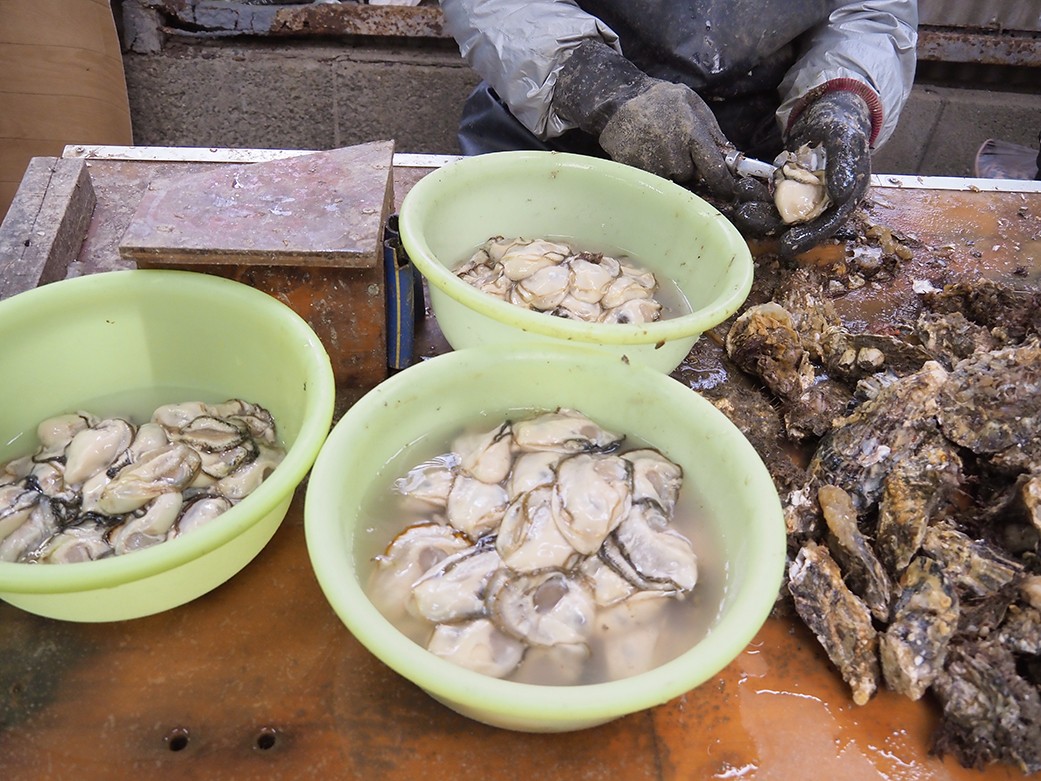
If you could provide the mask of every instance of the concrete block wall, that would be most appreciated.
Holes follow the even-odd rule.
[[[455,134],[461,103],[478,80],[450,42],[441,41],[423,45],[335,45],[304,42],[224,43],[170,43],[154,54],[125,53],[124,58],[136,145],[325,149],[382,139],[394,139],[400,152],[458,154]],[[970,176],[979,144],[991,137],[1035,147],[1041,126],[1041,94],[935,86],[919,82],[914,89],[894,136],[874,155],[874,170],[879,173]]]
[[[1033,94],[965,88],[942,87],[925,84],[916,84],[901,116],[898,126],[890,140],[873,155],[873,170],[878,173],[894,173],[939,176],[972,176],[975,156],[981,144],[989,138],[1000,139],[1036,149],[1041,128],[1041,94]]]
[[[375,140],[394,139],[398,152],[458,154],[456,131],[461,103],[479,80],[453,48],[377,48],[303,44],[173,45],[156,54],[124,54],[136,145],[327,149]]]

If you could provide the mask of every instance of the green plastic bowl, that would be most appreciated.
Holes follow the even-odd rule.
[[[590,348],[536,345],[512,351],[507,357],[488,347],[451,352],[405,370],[364,395],[334,427],[313,468],[305,498],[305,527],[309,556],[326,598],[349,630],[381,661],[455,711],[490,725],[524,731],[556,732],[586,728],[665,702],[692,689],[720,671],[744,649],[765,621],[778,595],[785,557],[785,529],[780,502],[770,476],[755,450],[727,418],[703,398],[671,378],[646,367],[635,367]],[[486,417],[491,428],[514,409],[575,407],[608,428],[649,442],[681,465],[714,525],[725,559],[725,594],[721,608],[707,635],[682,655],[646,673],[607,683],[577,686],[544,686],[500,680],[469,671],[433,655],[398,631],[371,603],[362,585],[371,565],[361,550],[375,533],[361,509],[369,486],[388,482],[387,463],[409,445],[428,438],[432,444],[446,441],[462,427]],[[383,530],[380,540],[392,537],[392,530]]]
[[[641,170],[603,159],[553,152],[525,151],[487,154],[455,161],[422,177],[405,196],[398,216],[402,242],[410,258],[429,283],[431,305],[445,338],[456,349],[490,343],[573,342],[598,347],[669,374],[682,362],[700,335],[735,313],[747,296],[753,279],[753,263],[748,246],[734,226],[719,211],[683,187]],[[454,272],[487,238],[498,235],[509,237],[566,239],[575,248],[623,252],[648,269],[675,281],[693,309],[690,314],[642,325],[585,323],[527,310],[485,294],[456,277]]]
[[[249,563],[271,538],[283,519],[297,487],[312,464],[331,425],[335,387],[328,355],[313,331],[295,312],[269,295],[239,283],[209,275],[180,271],[136,270],[103,273],[49,284],[0,302],[0,376],[4,377],[0,424],[0,462],[36,449],[36,425],[49,416],[81,409],[98,412],[92,404],[119,401],[144,407],[130,411],[144,416],[161,403],[192,400],[221,401],[235,396],[263,405],[273,414],[287,456],[258,489],[215,521],[187,535],[134,553],[83,563],[51,565],[0,562],[0,599],[33,613],[72,621],[111,621],[145,616],[179,606],[217,587]]]

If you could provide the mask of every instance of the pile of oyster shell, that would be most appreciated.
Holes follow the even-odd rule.
[[[216,405],[194,402],[165,405],[155,410],[149,421],[139,426],[122,417],[99,417],[84,411],[51,417],[37,426],[39,446],[34,453],[0,464],[0,562],[64,563],[94,560],[142,549],[189,532],[209,522],[251,493],[281,462],[285,452],[277,441],[275,422],[266,408],[235,398]]]
[[[1030,773],[1041,773],[1041,437],[1041,290],[980,279],[936,286],[915,280],[921,306],[911,319],[874,334],[843,322],[830,299],[827,275],[805,267],[784,271],[768,294],[771,301],[749,305],[731,324],[725,340],[728,359],[758,381],[743,391],[739,372],[731,372],[718,406],[740,425],[768,462],[785,506],[790,558],[781,610],[790,607],[813,632],[860,705],[885,688],[915,700],[929,698],[942,708],[933,744],[936,753],[952,753],[969,768],[1002,760]],[[805,466],[794,463],[790,447],[796,440],[808,446]]]
[[[682,483],[682,468],[651,447],[622,451],[623,437],[602,428],[577,410],[557,409],[456,439],[450,451],[417,465],[394,483],[401,498],[400,514],[417,518],[396,535],[376,562],[369,591],[378,607],[400,628],[403,622],[418,625],[417,632],[405,632],[439,656],[490,676],[527,680],[546,674],[539,682],[565,684],[593,675],[607,680],[635,674],[659,662],[654,655],[664,604],[687,596],[697,583],[697,558],[689,540],[670,525]]]
[[[663,305],[653,297],[659,286],[654,274],[604,254],[574,250],[566,244],[544,240],[508,239],[493,237],[480,246],[471,258],[454,272],[459,278],[483,292],[521,307],[565,318],[589,322],[638,324],[659,320]]]

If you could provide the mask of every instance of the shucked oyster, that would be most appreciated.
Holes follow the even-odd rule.
[[[575,409],[557,409],[454,438],[451,452],[423,462],[394,482],[394,492],[403,495],[394,512],[415,518],[377,559],[369,585],[375,605],[405,633],[438,655],[470,669],[515,679],[573,683],[600,676],[619,677],[656,665],[669,650],[657,642],[667,619],[663,604],[682,599],[698,582],[697,558],[690,540],[670,526],[680,495],[684,470],[650,446],[620,452],[625,437],[607,430]]]
[[[654,297],[659,285],[653,274],[600,253],[573,251],[568,245],[542,240],[511,239],[493,237],[483,244],[455,273],[460,279],[483,292],[521,307],[568,319],[608,323],[643,323],[659,320],[663,305]]]
[[[788,224],[808,222],[819,216],[832,202],[826,188],[825,169],[825,154],[822,148],[804,145],[797,150],[783,152],[773,161],[778,167],[774,176],[775,204],[783,221]]]
[[[286,453],[277,443],[274,421],[267,410],[244,400],[234,399],[216,405],[194,402],[161,406],[142,426],[120,417],[101,418],[84,411],[50,417],[37,425],[38,446],[34,453],[0,464],[0,559],[33,563],[55,563],[90,560],[136,550],[171,539],[214,518],[251,493],[279,463]]]

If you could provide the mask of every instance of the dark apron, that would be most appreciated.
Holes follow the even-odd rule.
[[[578,0],[577,4],[615,30],[627,58],[649,76],[688,85],[708,103],[727,138],[749,156],[771,160],[784,146],[774,115],[781,99],[776,89],[798,56],[798,38],[826,19],[834,3],[821,0],[709,0],[701,2],[678,0]],[[516,149],[549,149],[604,156],[595,139],[577,129],[543,142],[517,121],[490,87],[482,82],[465,102],[459,132],[459,142],[464,155]]]

